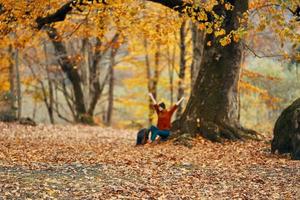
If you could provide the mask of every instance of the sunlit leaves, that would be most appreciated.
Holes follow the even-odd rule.
[[[210,27],[206,29],[206,33],[208,34],[212,34],[213,33],[213,29],[214,28]]]
[[[207,15],[204,11],[200,11],[196,18],[197,21],[207,21],[208,19]]]
[[[223,29],[221,29],[214,32],[214,33],[216,37],[221,36],[226,34],[226,31]]]
[[[231,43],[231,39],[230,36],[227,36],[220,39],[220,44],[223,46],[225,46]]]
[[[224,5],[226,10],[233,10],[234,8],[234,6],[229,3],[225,3]]]

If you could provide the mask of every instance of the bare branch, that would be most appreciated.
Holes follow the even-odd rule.
[[[246,43],[242,42],[243,46],[252,53],[255,57],[260,58],[266,58],[283,57],[285,56],[281,54],[267,55],[260,55],[255,52],[255,50],[250,47]]]
[[[262,9],[268,7],[282,7],[282,5],[278,4],[274,4],[274,3],[272,4],[265,4],[258,7],[256,7],[251,10],[250,11],[250,12],[254,12],[260,9]],[[289,7],[285,7],[285,9],[286,9],[294,15],[298,14],[297,13],[297,9],[296,11],[294,11],[290,8]]]

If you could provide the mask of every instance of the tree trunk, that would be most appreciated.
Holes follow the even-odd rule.
[[[232,42],[223,48],[219,43],[219,38],[215,37],[214,34],[208,34],[205,36],[205,47],[203,53],[198,75],[195,82],[191,95],[184,112],[181,118],[173,126],[174,130],[180,133],[201,134],[205,137],[213,141],[217,141],[221,142],[222,138],[233,139],[231,140],[240,139],[245,136],[254,135],[254,131],[247,130],[241,127],[238,121],[238,81],[240,72],[242,53],[242,47],[240,43]],[[215,6],[214,10],[220,15],[225,16],[224,24],[224,28],[228,34],[231,30],[237,29],[239,25],[237,17],[247,10],[248,6],[248,1],[236,1],[229,1],[234,7],[234,11],[225,11],[224,5]],[[211,46],[206,46],[207,42],[211,42]],[[197,50],[195,54],[199,53]]]
[[[176,49],[176,45],[173,45],[172,53],[169,47],[168,48],[167,54],[168,60],[168,70],[169,76],[170,92],[170,101],[171,105],[173,105],[174,97],[174,79],[175,63],[175,57]]]
[[[150,56],[148,52],[148,44],[145,38],[144,42],[145,54],[146,76],[147,74],[147,84],[148,92],[152,93],[154,98],[156,99],[156,94],[153,90],[153,85],[151,69],[150,59],[149,56]],[[149,96],[148,103],[149,101],[149,106],[148,121],[149,125],[151,125],[153,121],[154,109],[153,111],[152,105],[152,101],[150,97]]]
[[[47,76],[48,86],[49,103],[46,104],[50,121],[51,124],[54,124],[54,110],[53,112],[54,104],[54,97],[53,84],[50,75],[49,64],[48,57],[47,46],[45,42],[44,44],[44,48],[45,60],[46,72]],[[45,96],[45,100],[47,97],[48,96]],[[47,101],[46,99],[45,101]]]
[[[83,91],[81,87],[81,79],[77,68],[69,58],[67,52],[66,48],[58,34],[56,29],[53,27],[47,26],[46,29],[48,35],[51,40],[54,47],[56,56],[57,56],[58,62],[62,69],[62,70],[66,75],[70,81],[72,85],[74,93],[75,99],[76,120],[77,122],[86,123],[90,123],[91,118],[87,115],[86,108],[84,101],[84,96]]]
[[[101,40],[98,38],[96,38],[95,51],[93,55],[92,52],[89,52],[89,55],[93,57],[92,58],[88,60],[91,60],[91,62],[89,62],[89,94],[90,100],[88,113],[92,116],[96,107],[98,101],[100,97],[102,92],[99,79],[100,73],[99,69],[97,68],[99,67],[98,65],[102,57],[102,54],[100,50],[99,50],[102,44]]]
[[[86,108],[88,108],[88,103],[90,98],[90,94],[89,87],[90,89],[89,80],[89,75],[90,77],[89,70],[90,60],[92,48],[91,48],[89,39],[86,37],[82,37],[84,38],[79,39],[81,46],[80,44],[81,50],[81,55],[80,55],[82,60],[79,65],[80,65],[80,74],[84,96],[84,100]],[[73,41],[72,43],[74,43]],[[75,51],[76,53],[76,50]]]
[[[154,97],[157,98],[157,89],[159,78],[159,72],[160,56],[160,45],[161,44],[157,43],[157,48],[154,55],[154,75],[152,79],[153,82],[152,87],[153,87],[152,89]]]
[[[108,102],[107,119],[107,125],[110,126],[111,126],[112,120],[113,109],[114,97],[114,69],[115,61],[116,49],[112,48],[110,58],[109,75],[109,93]]]
[[[18,107],[17,112],[17,117],[20,121],[22,110],[22,104],[21,87],[20,73],[19,66],[19,54],[18,49],[16,49],[15,56],[15,62],[16,78],[16,83],[17,89],[16,87],[17,97],[17,103]]]
[[[180,100],[184,95],[184,81],[185,77],[186,61],[186,46],[185,42],[186,32],[185,27],[186,29],[186,21],[183,21],[180,28],[180,64],[179,75],[178,90],[178,94],[177,99]],[[179,119],[182,113],[182,106],[181,103],[178,107],[176,115],[176,119]]]
[[[16,97],[15,93],[15,86],[16,72],[14,63],[11,61],[10,60],[9,69],[9,74],[10,90],[10,94],[11,98],[10,101],[10,105],[11,115],[14,117],[16,117],[16,114],[15,109],[16,109],[15,105],[16,101],[15,102]],[[12,45],[9,45],[9,52],[11,57],[13,57],[13,50]]]
[[[198,25],[197,23],[192,23],[192,36],[193,52],[193,56],[190,73],[191,75],[191,87],[193,88],[195,82],[201,65],[201,61],[203,52],[204,44],[204,40],[205,32],[201,30],[199,30]]]

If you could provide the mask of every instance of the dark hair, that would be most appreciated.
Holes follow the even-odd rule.
[[[160,107],[164,109],[166,109],[165,103],[163,102],[159,104],[159,108]]]

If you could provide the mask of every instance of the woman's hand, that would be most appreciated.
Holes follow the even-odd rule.
[[[183,97],[177,102],[176,103],[177,107],[184,99],[184,97]]]
[[[157,104],[157,103],[152,94],[153,93],[150,93],[148,94],[155,105]]]

